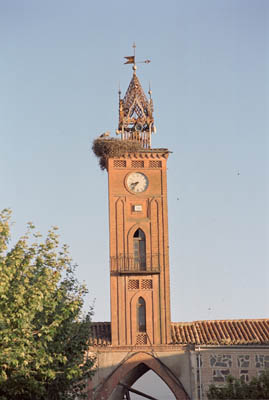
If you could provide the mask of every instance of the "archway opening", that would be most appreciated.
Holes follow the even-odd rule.
[[[179,380],[175,377],[170,369],[153,356],[143,352],[136,353],[132,356],[116,370],[115,374],[112,374],[111,379],[113,390],[109,398],[111,400],[142,400],[147,398],[154,400],[176,400],[174,399],[190,400]]]
[[[134,263],[135,269],[143,271],[144,270],[146,270],[146,242],[145,233],[140,228],[135,231],[135,232],[133,236],[133,247]]]
[[[159,399],[166,400],[175,400],[175,396],[170,389],[166,384],[156,373],[150,370],[143,375],[133,384],[131,388],[151,396],[156,399],[161,400]],[[129,391],[130,400],[142,400],[146,398],[143,396]]]

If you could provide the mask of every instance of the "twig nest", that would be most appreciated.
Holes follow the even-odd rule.
[[[107,169],[107,159],[109,158],[120,157],[127,153],[137,152],[143,149],[142,145],[139,142],[127,140],[123,140],[112,138],[98,138],[93,141],[92,149],[94,153],[99,159],[99,163],[101,170]]]

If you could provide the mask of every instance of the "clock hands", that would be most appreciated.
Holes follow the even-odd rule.
[[[137,184],[139,184],[138,180],[137,182],[133,182],[131,185],[132,190],[134,190]]]

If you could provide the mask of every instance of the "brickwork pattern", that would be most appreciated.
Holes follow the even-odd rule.
[[[140,160],[132,160],[131,163],[131,167],[134,168],[144,168],[144,161]]]
[[[113,163],[114,168],[125,168],[126,166],[126,161],[124,160],[114,160]]]
[[[151,279],[142,279],[141,284],[141,289],[147,290],[151,290],[153,288],[153,284]]]
[[[139,289],[139,280],[137,279],[129,279],[128,284],[128,289],[131,290],[135,290]]]
[[[111,292],[111,340],[113,345],[135,345],[137,336],[137,313],[134,292],[141,291],[140,295],[146,302],[146,322],[148,341],[152,344],[171,343],[170,312],[170,290],[168,246],[167,184],[166,173],[166,162],[168,155],[168,150],[153,150],[138,153],[129,153],[118,159],[108,158],[109,194],[110,246],[111,270],[110,288]],[[136,266],[134,258],[134,233],[140,228],[145,234],[145,266],[142,277],[138,267],[131,268],[130,264]],[[126,182],[129,173],[135,170],[146,175],[149,183],[145,191],[135,194],[128,189]]]
[[[152,168],[161,168],[162,166],[162,162],[158,160],[150,160],[149,163],[149,167]]]

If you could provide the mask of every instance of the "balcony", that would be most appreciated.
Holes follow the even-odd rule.
[[[110,269],[111,273],[130,274],[155,274],[160,272],[160,262],[161,254],[150,254],[143,257],[139,258],[132,256],[123,255],[115,256],[110,257]]]

